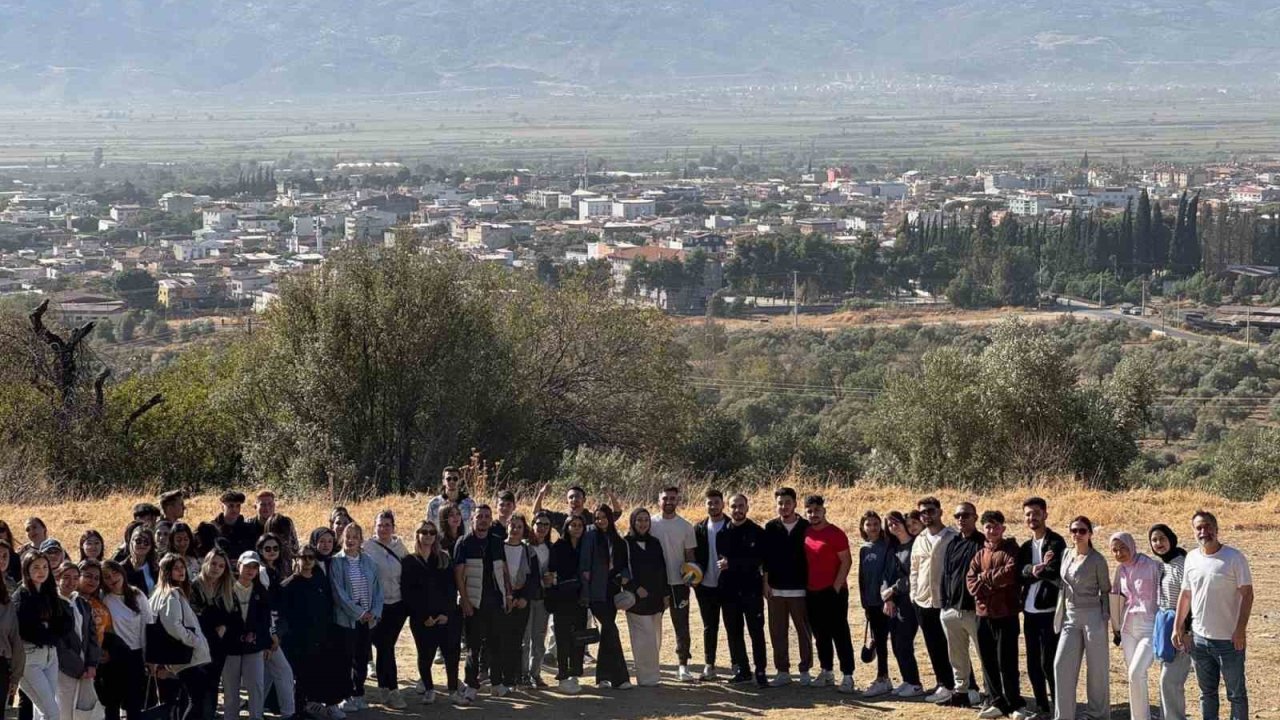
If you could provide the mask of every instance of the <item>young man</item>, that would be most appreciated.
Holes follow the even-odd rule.
[[[1248,622],[1254,599],[1251,571],[1246,558],[1237,549],[1220,543],[1217,518],[1210,511],[1200,510],[1193,515],[1192,524],[1199,547],[1190,551],[1184,560],[1184,574],[1174,627],[1174,642],[1191,653],[1201,694],[1200,707],[1204,720],[1219,720],[1219,681],[1225,684],[1231,720],[1244,720],[1249,717],[1248,699],[1245,681],[1245,660]],[[1185,626],[1189,612],[1192,619],[1192,637],[1186,637]]]
[[[813,650],[807,611],[806,590],[808,575],[804,540],[810,524],[796,513],[798,497],[795,490],[784,486],[774,492],[777,517],[765,524],[764,587],[768,613],[769,631],[776,673],[769,685],[776,687],[784,686],[792,682],[789,649],[789,625],[794,624],[799,650],[799,674],[802,686],[811,684],[810,670],[813,662]]]
[[[161,516],[161,509],[152,503],[139,503],[133,506],[133,520],[142,522],[149,529],[154,530]]]
[[[503,584],[498,581],[505,574],[505,555],[502,541],[492,533],[492,510],[486,503],[476,506],[471,531],[458,540],[454,555],[454,574],[459,593],[466,643],[465,683],[471,695],[480,687],[482,650],[493,646],[498,625],[497,615],[506,611],[507,605]]]
[[[941,622],[942,581],[947,547],[957,535],[956,531],[942,522],[940,501],[933,497],[927,497],[918,501],[917,508],[925,528],[916,538],[912,547],[909,583],[911,599],[917,608],[921,629],[935,677],[937,687],[925,700],[939,704],[949,703],[954,695],[955,680],[950,662],[947,638]]]
[[[267,522],[278,513],[276,496],[272,490],[265,489],[258,492],[255,498],[255,516],[246,522],[253,534],[254,542],[264,534]],[[292,550],[296,552],[299,543],[296,536],[282,539],[289,543]],[[292,522],[288,523],[292,527]]]
[[[570,516],[582,517],[585,526],[590,528],[594,521],[593,512],[587,508],[587,493],[581,486],[571,486],[566,493],[567,510],[563,512],[545,510],[546,514],[551,518],[554,528],[558,534],[563,535],[564,526]],[[539,490],[535,497],[532,514],[536,516],[544,511],[543,503],[551,483],[546,483]],[[621,507],[617,502],[616,498],[609,497],[609,507],[613,512],[615,521],[621,517]]]
[[[720,571],[717,562],[719,556],[718,547],[718,535],[728,522],[724,514],[724,500],[721,490],[711,488],[704,493],[707,518],[695,525],[695,562],[704,572],[702,582],[694,588],[703,628],[705,666],[698,679],[705,681],[717,680],[716,658],[722,606],[719,584]]]
[[[461,513],[462,521],[461,531],[464,536],[469,529],[475,510],[475,501],[465,493],[461,486],[461,474],[457,467],[447,465],[442,472],[442,486],[441,493],[430,500],[427,507],[426,519],[434,523],[439,527],[439,512],[441,508],[450,503],[457,505]]]
[[[243,493],[235,491],[226,491],[220,498],[223,510],[215,517],[212,522],[224,544],[229,557],[238,557],[245,552],[253,550],[256,539],[241,512],[245,497]]]
[[[851,553],[848,537],[842,529],[827,522],[824,501],[820,495],[809,495],[805,501],[805,512],[809,527],[805,533],[807,613],[817,646],[817,652],[821,670],[813,684],[819,686],[833,685],[833,652],[839,660],[842,679],[837,691],[847,694],[856,692],[853,678],[854,662],[852,642],[848,621],[848,575],[852,565]]]
[[[695,561],[697,540],[693,525],[676,513],[680,500],[680,489],[670,485],[662,490],[658,498],[661,514],[652,518],[650,534],[658,539],[663,549],[667,571],[670,595],[670,616],[676,636],[676,652],[678,660],[677,679],[682,682],[691,682],[695,678],[687,666],[691,657],[691,643],[689,622],[690,606],[690,589],[683,576],[682,564]]]
[[[497,496],[497,506],[498,516],[494,521],[490,531],[505,542],[507,535],[508,524],[516,509],[516,497],[514,492],[509,490],[501,490]]]
[[[766,650],[764,632],[764,599],[763,584],[764,530],[748,517],[749,504],[745,495],[738,493],[730,497],[730,523],[721,530],[717,538],[719,581],[726,633],[732,661],[737,670],[730,683],[749,683],[753,677],[751,669],[754,664],[754,680],[758,687],[766,687]],[[750,638],[752,649],[751,658],[747,656],[743,624]]]
[[[967,501],[956,506],[953,514],[957,535],[945,551],[940,617],[948,645],[948,653],[956,685],[954,694],[949,704],[960,707],[975,707],[982,699],[975,685],[970,653],[970,646],[978,650],[978,622],[974,598],[967,588],[966,580],[972,561],[985,543],[984,535],[976,529],[977,515],[975,506]],[[984,690],[990,695],[991,683],[984,669]]]
[[[162,493],[159,498],[160,507],[164,520],[173,523],[179,522],[185,516],[185,496],[183,492],[179,490]]]
[[[1005,519],[1001,511],[985,511],[981,517],[985,545],[973,559],[967,578],[967,587],[975,599],[978,618],[978,643],[984,671],[990,683],[992,705],[979,713],[978,718],[998,718],[1007,716],[1023,706],[1018,667],[1018,626],[1019,592],[1017,565],[1018,545],[1012,538],[1005,538]]]
[[[1033,691],[1036,707],[1030,707],[1014,712],[1017,720],[1026,720],[1042,713],[1051,713],[1053,707],[1051,698],[1054,691],[1054,663],[1057,647],[1058,633],[1054,631],[1054,621],[1058,600],[1061,562],[1066,550],[1065,539],[1047,527],[1047,503],[1041,496],[1025,499],[1022,505],[1024,522],[1031,536],[1019,549],[1017,561],[1024,629],[1028,677]]]

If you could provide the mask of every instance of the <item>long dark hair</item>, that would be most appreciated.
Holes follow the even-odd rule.
[[[172,570],[175,566],[181,565],[185,570],[187,566],[185,558],[173,553],[166,553],[159,563],[159,573],[156,590],[158,593],[179,591],[185,599],[191,597],[191,578],[185,575],[183,580],[180,584],[176,584],[171,580]]]
[[[198,558],[195,535],[191,527],[185,522],[180,521],[173,524],[169,539],[169,552],[174,553],[174,538],[180,534],[185,534],[188,538],[188,547],[181,557],[190,558]]]
[[[280,548],[275,563],[269,565],[264,558],[263,564],[275,574],[277,581],[282,580],[291,574],[292,566],[292,553],[289,543],[283,538],[269,532],[263,534],[256,543],[255,548],[261,558],[263,555],[263,548],[267,542],[274,541]]]
[[[1094,526],[1091,520],[1086,516],[1082,515],[1078,515],[1071,520],[1068,524],[1068,530],[1072,524],[1073,525],[1077,523],[1082,523],[1088,528],[1091,536],[1094,530]],[[1088,541],[1088,548],[1093,549],[1092,537]]]
[[[58,596],[56,582],[54,576],[54,569],[46,554],[33,550],[25,553],[21,562],[23,598],[24,603],[34,600],[39,604],[39,614],[42,619],[52,619],[64,612],[64,604]],[[45,581],[38,588],[32,580],[30,573],[31,565],[43,560],[48,568],[48,574]]]
[[[94,529],[88,529],[81,534],[78,543],[78,549],[81,561],[86,560],[96,560],[100,562],[107,557],[107,547],[104,539],[101,533]],[[96,558],[89,558],[85,555],[84,546],[91,539],[96,539],[100,546],[100,557]]]
[[[459,524],[459,532],[465,525],[465,518],[463,518],[460,507],[456,504],[450,502],[442,505],[437,516],[439,520],[438,532],[440,533],[438,542],[448,546],[451,550],[455,547],[460,535],[453,533],[449,523],[447,519],[450,514],[457,513],[461,521]]]
[[[6,605],[10,602],[10,598],[6,582],[0,577],[0,605]],[[13,552],[10,540],[0,539],[0,547],[7,549],[11,557]],[[0,575],[5,572],[6,568],[0,568]]]
[[[111,593],[106,583],[105,576],[107,572],[114,572],[120,575],[122,582],[121,592],[123,601],[126,607],[133,612],[140,612],[140,607],[137,597],[142,591],[129,583],[127,574],[122,564],[114,560],[107,560],[102,563],[103,577],[101,592],[104,596]]]

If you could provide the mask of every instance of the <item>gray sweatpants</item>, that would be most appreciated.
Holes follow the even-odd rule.
[[[1086,685],[1086,717],[1092,720],[1104,720],[1110,713],[1109,672],[1109,648],[1110,634],[1100,608],[1088,609],[1067,609],[1054,663],[1055,685],[1056,690],[1054,699],[1056,720],[1073,720],[1077,719],[1075,689],[1077,688],[1082,661],[1087,664]]]
[[[239,698],[241,689],[246,689],[248,696],[249,718],[262,718],[265,698],[264,687],[264,654],[260,651],[251,654],[227,656],[223,669],[222,678],[224,697],[224,707],[223,716],[224,720],[238,720],[240,704]]]
[[[1186,684],[1192,665],[1190,653],[1179,651],[1173,661],[1167,663],[1161,662],[1160,685],[1160,694],[1161,716],[1162,720],[1187,720],[1186,707]]]

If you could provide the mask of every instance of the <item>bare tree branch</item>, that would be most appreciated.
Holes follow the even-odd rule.
[[[125,422],[123,426],[124,435],[127,437],[134,422],[144,414],[164,401],[161,394],[156,394],[147,401],[132,412]]]
[[[104,386],[111,374],[111,369],[103,369],[96,379],[94,384],[96,408],[99,413],[103,412],[104,402]]]

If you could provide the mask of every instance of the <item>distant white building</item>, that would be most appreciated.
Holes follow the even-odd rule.
[[[728,229],[736,226],[737,222],[734,217],[725,215],[711,215],[704,219],[704,228],[711,230],[719,230]]]
[[[236,225],[236,221],[239,214],[239,209],[231,206],[222,205],[205,209],[202,214],[202,224],[205,229],[224,231],[233,229]]]
[[[560,208],[560,203],[561,193],[557,191],[545,190],[534,190],[526,196],[530,205],[542,209],[552,210]]]
[[[1102,207],[1124,207],[1132,202],[1135,206],[1141,193],[1141,189],[1136,187],[1106,187],[1094,189],[1070,189],[1066,192],[1055,195],[1056,201],[1069,208],[1092,209]]]
[[[218,254],[222,244],[217,240],[211,239],[194,239],[183,241],[174,242],[171,247],[175,259],[180,262],[190,262],[202,259]]]
[[[597,196],[590,197],[581,197],[577,200],[577,204],[579,220],[588,220],[593,218],[608,217],[612,216],[613,210],[613,202],[610,198]]]
[[[505,248],[511,245],[513,241],[513,229],[511,225],[500,223],[479,223],[466,228],[466,241],[470,244],[484,247],[490,250]]]
[[[109,213],[112,220],[120,227],[128,227],[135,223],[142,211],[141,207],[135,204],[126,204],[124,205],[115,205],[111,206]]]
[[[500,211],[500,205],[497,200],[490,198],[476,198],[469,201],[467,205],[472,211],[478,214],[495,214]]]
[[[351,244],[367,243],[381,238],[384,230],[393,226],[396,221],[396,214],[369,208],[355,211],[346,216],[344,238],[346,243]]]
[[[280,223],[279,219],[273,216],[256,214],[254,215],[241,215],[236,218],[236,228],[241,231],[262,232],[278,232]]]
[[[1052,197],[1045,194],[1035,194],[1025,193],[1012,196],[1008,199],[1008,208],[1011,213],[1018,216],[1037,216],[1042,214],[1055,204]]]
[[[158,202],[161,210],[167,213],[178,215],[189,215],[195,211],[196,196],[186,193],[178,193],[171,192],[163,194]]]
[[[651,199],[619,199],[612,202],[611,211],[613,217],[627,220],[656,215],[656,203]]]
[[[1280,201],[1280,187],[1249,185],[1237,186],[1230,191],[1230,202],[1245,204],[1254,204]]]

